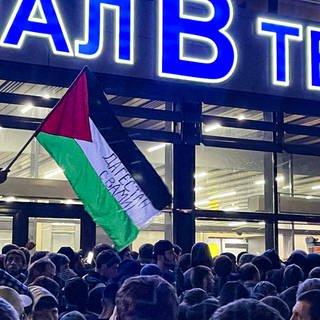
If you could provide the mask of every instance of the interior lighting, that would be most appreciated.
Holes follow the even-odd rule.
[[[209,174],[206,172],[200,172],[196,174],[195,173],[194,178],[201,178],[206,176]]]
[[[222,211],[228,212],[232,212],[237,211],[241,208],[237,206],[234,206],[230,207],[222,208]]]
[[[235,221],[228,223],[228,226],[233,227],[242,226],[247,224],[247,222],[243,221]]]
[[[202,206],[209,205],[210,203],[210,201],[208,200],[203,200],[195,202],[195,204],[197,207]]]
[[[255,185],[264,185],[265,184],[265,180],[257,180],[256,182],[255,180]]]
[[[159,144],[154,146],[147,149],[148,152],[151,153],[158,150],[165,148],[166,144],[167,143],[161,143],[163,144]]]
[[[312,186],[311,189],[314,190],[319,190],[320,189],[320,185],[314,185],[316,186]]]
[[[305,199],[309,200],[310,199],[314,199],[314,197],[312,196],[306,196]]]
[[[11,196],[6,198],[5,199],[6,202],[11,202],[15,201],[15,197]]]
[[[31,110],[34,106],[32,104],[28,104],[20,111],[24,114]]]
[[[276,177],[276,181],[279,182],[280,182],[284,181],[284,176],[282,175],[280,175]]]
[[[50,99],[50,95],[48,94],[44,94],[43,97],[45,99]]]
[[[238,120],[241,121],[246,119],[244,115],[242,113],[240,116],[239,114]]]
[[[235,191],[232,191],[224,193],[214,195],[209,197],[209,199],[219,199],[228,197],[236,195],[238,193]]]
[[[212,123],[214,124],[206,125],[205,126],[204,131],[207,133],[211,132],[218,129],[222,127],[223,126],[219,123]]]
[[[199,192],[203,190],[203,187],[195,187],[194,190],[195,192]]]
[[[63,173],[63,171],[60,167],[59,169],[57,169],[53,171],[49,172],[45,175],[44,176],[45,179],[47,179],[57,175]]]

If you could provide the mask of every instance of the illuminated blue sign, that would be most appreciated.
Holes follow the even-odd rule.
[[[238,27],[241,22],[236,14],[232,0],[158,0],[154,2],[148,2],[148,12],[141,12],[144,8],[138,0],[13,0],[6,4],[10,13],[7,19],[2,19],[0,34],[0,54],[12,55],[12,49],[29,52],[33,38],[40,38],[36,44],[48,42],[49,46],[49,53],[57,57],[53,60],[60,66],[73,57],[75,62],[83,64],[84,59],[103,67],[105,62],[110,67],[110,61],[106,62],[106,52],[113,52],[112,67],[114,73],[120,70],[131,77],[138,70],[142,75],[137,75],[143,78],[145,74],[154,78],[185,80],[201,83],[230,85],[231,88],[238,85],[237,81],[248,72],[254,80],[262,79],[270,87],[279,87],[282,91],[296,85],[303,75],[303,89],[320,92],[320,28],[277,18],[261,17],[249,20],[250,24],[242,24],[240,33]],[[71,3],[78,4],[76,13],[71,20],[66,8]],[[259,87],[259,80],[246,86],[252,88]],[[149,28],[143,29],[145,19]],[[108,23],[111,17],[113,26]],[[300,49],[305,46],[305,53]],[[113,44],[109,41],[112,36]]]

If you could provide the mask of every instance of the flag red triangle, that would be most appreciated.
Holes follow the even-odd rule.
[[[42,124],[40,132],[44,132],[49,134],[62,136],[87,141],[92,141],[89,120],[88,90],[86,72],[84,71],[79,76],[62,99],[58,103]]]

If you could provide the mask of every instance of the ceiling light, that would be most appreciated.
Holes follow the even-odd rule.
[[[201,178],[206,176],[209,174],[206,172],[198,172],[200,173],[196,173],[194,176],[194,178]]]
[[[214,124],[206,125],[205,126],[204,131],[207,133],[218,129],[222,127],[220,123],[212,123]]]
[[[233,227],[242,226],[247,224],[247,222],[243,221],[236,221],[228,223],[228,226]]]
[[[256,182],[255,180],[255,185],[264,185],[265,184],[265,180],[257,180]]]
[[[203,187],[195,187],[194,190],[195,192],[199,192],[203,190]]]
[[[209,199],[219,199],[232,196],[236,195],[238,193],[235,191],[232,191],[224,193],[214,195],[209,197]]]
[[[210,201],[208,200],[203,200],[195,202],[195,204],[197,207],[202,206],[209,205],[210,203]]]
[[[282,175],[280,175],[276,177],[276,181],[279,182],[284,181],[284,176]]]
[[[285,186],[281,189],[290,189],[292,187],[289,185]]]
[[[228,207],[220,209],[223,211],[230,212],[237,211],[241,208],[237,206],[232,206],[234,207]]]
[[[7,202],[11,202],[15,201],[15,197],[12,196],[10,197],[5,198],[6,203]]]
[[[311,189],[314,190],[319,190],[320,189],[320,185],[315,185],[314,187],[313,185]]]
[[[47,179],[57,175],[63,173],[63,171],[60,167],[59,169],[57,169],[53,171],[49,172],[45,175],[44,176],[45,179]]]
[[[305,199],[309,200],[310,199],[314,199],[314,197],[312,196],[306,196]]]
[[[147,150],[149,153],[165,148],[166,144],[167,143],[161,143],[163,144],[159,144],[149,148]]]
[[[240,116],[239,114],[238,120],[241,121],[246,119],[244,115],[242,113]]]
[[[50,99],[50,95],[48,94],[44,94],[43,97],[45,99]]]
[[[21,112],[24,114],[31,110],[34,106],[32,104],[28,104],[25,106],[26,107],[22,109]]]

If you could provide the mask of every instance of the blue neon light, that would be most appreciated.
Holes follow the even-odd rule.
[[[258,30],[258,34],[265,35],[271,37],[272,39],[271,47],[272,69],[273,84],[283,86],[289,86],[290,82],[289,75],[289,59],[289,40],[298,41],[302,41],[302,26],[298,24],[295,24],[284,21],[273,20],[265,18],[259,18],[257,24]]]
[[[309,62],[311,67],[309,72],[311,77],[309,85],[309,89],[311,89],[320,90],[320,36],[320,29],[318,28],[311,28],[311,26],[308,30],[308,34],[310,38],[309,40],[310,44],[310,58],[309,56],[310,61]]]
[[[230,0],[159,0],[159,45],[158,74],[163,77],[174,78],[204,82],[216,83],[223,82],[231,76],[235,69],[237,62],[237,48],[232,38],[227,31],[233,19],[233,8]],[[184,14],[184,4],[194,2],[198,5],[202,5],[207,13],[207,17],[198,15]],[[197,56],[193,55],[199,50],[186,50],[193,45],[196,47],[207,47],[205,52],[211,51],[211,55],[206,57],[201,55]]]
[[[64,28],[62,20],[61,20],[58,8],[55,3],[55,0],[19,0],[16,6],[5,31],[1,39],[1,44],[5,46],[17,48],[21,47],[26,35],[48,38],[51,46],[54,53],[65,55],[73,55],[71,47]],[[36,15],[40,12],[40,16]]]
[[[106,9],[113,10],[115,14],[114,20],[115,56],[115,61],[121,63],[133,64],[134,20],[134,0],[86,0],[85,35],[86,33],[84,41],[76,40],[76,56],[89,59],[95,58],[101,54],[104,43],[104,36],[105,32],[104,21],[104,10]]]

